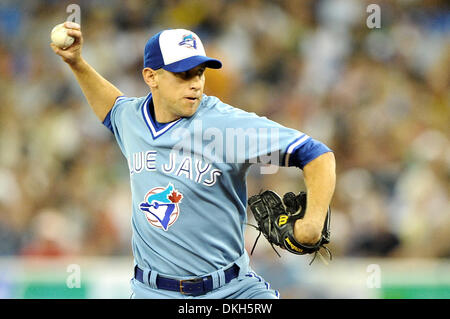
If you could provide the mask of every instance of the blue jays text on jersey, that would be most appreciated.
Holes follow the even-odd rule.
[[[264,162],[270,154],[276,154],[276,163],[280,166],[297,166],[301,168],[316,157],[330,150],[323,144],[303,133],[283,126],[264,117],[227,105],[215,97],[204,95],[195,114],[188,118],[182,118],[166,124],[157,123],[152,115],[152,95],[137,98],[119,97],[103,123],[112,131],[121,150],[128,162],[132,197],[132,246],[135,264],[142,269],[150,269],[152,273],[182,279],[209,274],[238,260],[249,260],[244,247],[247,191],[246,177],[251,164]],[[232,161],[227,160],[230,152],[228,142],[221,142],[227,131],[232,132],[250,132],[249,136],[257,136],[258,142],[239,149],[239,143],[233,145]],[[201,124],[203,134],[195,134]],[[216,139],[204,138],[215,134]]]
[[[223,173],[218,169],[213,169],[213,165],[210,163],[206,163],[198,159],[193,159],[189,156],[182,157],[181,159],[178,159],[176,153],[172,152],[169,156],[169,163],[164,163],[159,166],[159,170],[167,174],[172,174],[177,177],[184,176],[184,177],[207,186],[213,186],[216,182],[218,178]],[[130,175],[138,174],[144,171],[152,172],[157,170],[156,162],[157,150],[150,150],[135,153],[128,159],[128,163],[130,171]]]

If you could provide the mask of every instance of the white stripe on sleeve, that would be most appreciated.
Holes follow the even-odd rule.
[[[300,146],[310,138],[310,136],[304,134],[300,136],[297,141],[291,144],[286,151],[285,160],[285,164],[286,168],[289,164],[289,161],[290,155],[296,148]]]

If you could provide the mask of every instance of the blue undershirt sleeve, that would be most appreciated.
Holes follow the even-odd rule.
[[[114,112],[116,107],[120,104],[127,100],[128,98],[124,96],[118,96],[115,101],[114,104],[111,109],[106,116],[102,123],[105,127],[106,127],[115,135],[114,127],[113,126],[114,116],[113,112]]]
[[[104,127],[105,125],[114,135],[114,133],[111,122],[111,109],[106,116],[102,123],[103,123]]]
[[[306,142],[302,144],[298,147],[290,154],[288,166],[295,166],[301,169],[310,162],[321,155],[328,152],[332,152],[332,150],[322,143],[310,137]]]

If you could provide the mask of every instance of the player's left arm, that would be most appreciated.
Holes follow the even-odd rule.
[[[335,170],[336,166],[335,159],[333,152],[326,152],[315,158],[303,167],[303,173],[307,191],[307,205],[305,215],[303,219],[298,219],[295,224],[294,231],[294,235],[297,241],[304,244],[315,244],[320,238],[327,213],[335,188],[336,176]]]
[[[257,128],[259,141],[272,141],[262,146],[260,142],[257,148],[249,148],[249,154],[245,153],[246,159],[250,163],[261,161],[260,163],[267,164],[263,159],[269,154],[276,154],[280,156],[277,163],[270,162],[276,166],[297,167],[303,170],[303,175],[306,186],[307,196],[306,210],[303,219],[298,219],[294,227],[294,237],[300,244],[313,245],[320,239],[330,203],[334,192],[336,176],[335,171],[335,158],[331,149],[321,142],[312,138],[306,134],[290,128],[285,127],[271,120],[235,108],[236,115],[231,123],[226,123],[233,127],[240,128],[252,126]],[[276,131],[276,139],[271,135]],[[273,139],[279,142],[273,143]]]

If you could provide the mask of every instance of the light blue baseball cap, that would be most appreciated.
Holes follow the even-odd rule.
[[[148,67],[155,70],[162,68],[168,71],[175,72],[184,72],[196,67],[204,62],[207,67],[217,69],[221,68],[222,64],[219,60],[207,57],[202,43],[200,39],[194,32],[184,29],[170,29],[161,31],[149,39],[145,47],[144,54],[144,68]]]

